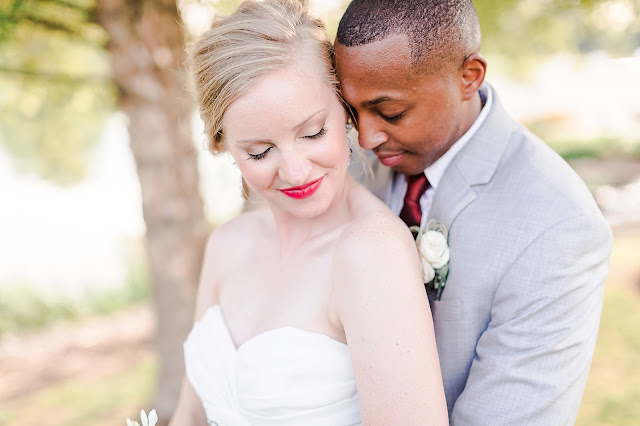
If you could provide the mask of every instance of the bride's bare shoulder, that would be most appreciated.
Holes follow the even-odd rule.
[[[209,237],[207,250],[211,249],[215,251],[218,249],[228,253],[249,245],[263,232],[269,228],[271,217],[267,209],[262,209],[243,213],[216,227]]]
[[[368,303],[379,303],[382,307],[386,300],[399,300],[403,303],[412,298],[424,296],[420,262],[414,239],[405,223],[388,210],[379,210],[375,209],[357,218],[344,230],[334,252],[334,270],[333,281],[336,318],[345,319],[348,312],[361,306],[364,300]]]
[[[260,236],[265,234],[270,229],[270,225],[269,221],[271,217],[266,210],[258,210],[241,214],[226,222],[216,227],[210,235],[206,244],[203,260],[203,266],[208,266],[216,270],[218,275],[222,275],[227,271],[231,271],[236,266],[237,262],[242,261],[252,250],[260,240]]]
[[[371,194],[365,194],[359,202],[359,208],[354,219],[345,229],[341,236],[341,244],[348,246],[352,244],[361,245],[359,244],[386,243],[396,241],[413,246],[413,239],[409,230],[404,222],[400,219],[385,205]]]
[[[417,265],[417,252],[414,240],[406,224],[389,210],[385,209],[373,209],[353,220],[342,233],[336,246],[335,252],[336,272],[340,274],[345,273],[349,276],[351,280],[355,279],[354,273],[358,274],[365,270],[375,274],[377,270],[384,269],[385,271],[399,267],[406,267],[408,263],[412,267]]]
[[[220,291],[227,278],[235,273],[239,267],[243,267],[243,262],[252,248],[252,243],[268,226],[268,216],[262,211],[253,211],[248,213],[244,213],[215,228],[208,238],[203,257],[199,284],[195,320],[199,319],[210,306],[218,303]]]

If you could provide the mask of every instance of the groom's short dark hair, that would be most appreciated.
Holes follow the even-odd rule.
[[[447,63],[461,65],[465,57],[480,50],[481,38],[478,16],[471,0],[407,0],[403,1],[385,0],[353,0],[342,17],[337,32],[337,42],[346,47],[359,46],[381,40],[393,34],[406,34],[410,42],[412,62],[420,68],[432,69],[441,67]]]

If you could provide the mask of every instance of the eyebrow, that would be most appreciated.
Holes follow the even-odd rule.
[[[294,126],[293,130],[295,130],[301,127],[317,115],[326,110],[324,108],[315,112],[310,115],[305,119],[295,126]]]
[[[399,100],[386,95],[384,95],[379,97],[372,100],[366,101],[361,104],[365,107],[369,107],[377,105],[384,102],[391,101],[397,101]]]
[[[294,126],[292,130],[295,130],[301,127],[316,116],[326,110],[323,108],[311,114],[306,118],[296,125]],[[263,143],[270,143],[273,141],[270,139],[256,138],[258,139],[254,139],[240,140],[235,142],[242,145],[249,144],[258,142]]]

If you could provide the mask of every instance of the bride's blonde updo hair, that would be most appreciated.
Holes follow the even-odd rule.
[[[283,69],[296,62],[305,63],[307,68],[316,67],[325,75],[328,84],[338,92],[338,83],[332,63],[333,49],[322,22],[309,14],[305,0],[247,0],[240,4],[233,14],[215,19],[211,27],[190,49],[190,58],[196,93],[199,101],[201,117],[204,123],[208,149],[215,153],[224,151],[223,117],[232,102],[247,92],[256,80],[272,72]]]

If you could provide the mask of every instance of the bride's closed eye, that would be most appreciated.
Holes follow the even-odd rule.
[[[324,136],[327,132],[326,126],[325,128],[323,124],[321,129],[316,133],[311,135],[302,136],[302,138],[307,139],[315,140],[320,138]],[[254,160],[260,160],[264,158],[265,158],[268,153],[273,147],[270,147],[260,153],[256,154],[247,153],[249,157],[249,159]]]
[[[258,154],[254,154],[248,153],[249,159],[254,160],[259,160],[265,157],[267,154],[272,148],[271,146],[264,151]]]
[[[323,125],[321,129],[316,134],[304,136],[302,137],[306,139],[311,139],[313,140],[318,139],[325,135],[327,131],[327,130]]]

